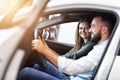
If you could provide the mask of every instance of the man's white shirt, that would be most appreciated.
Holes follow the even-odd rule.
[[[93,48],[88,54],[89,55],[80,58],[76,60],[69,59],[65,57],[61,56],[59,56],[58,61],[58,69],[63,72],[69,75],[75,75],[84,73],[89,72],[94,70],[94,69],[98,64],[104,51],[104,49],[105,49],[108,42],[108,40],[105,41],[99,44],[96,44]]]

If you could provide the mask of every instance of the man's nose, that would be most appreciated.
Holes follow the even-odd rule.
[[[91,28],[90,27],[88,31],[91,32]]]

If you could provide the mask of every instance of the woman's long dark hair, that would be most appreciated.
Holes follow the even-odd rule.
[[[76,51],[80,49],[84,43],[84,41],[82,37],[80,36],[79,31],[79,27],[80,23],[85,22],[87,23],[90,28],[90,21],[88,19],[84,18],[85,19],[80,19],[77,26],[75,37],[75,46],[68,52],[72,52],[71,53]]]

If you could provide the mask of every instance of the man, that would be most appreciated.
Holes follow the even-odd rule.
[[[61,56],[54,51],[49,48],[44,41],[42,41],[39,37],[39,40],[33,40],[32,43],[33,48],[32,49],[37,51],[41,54],[45,56],[53,65],[52,65],[49,63],[46,64],[46,66],[45,70],[41,71],[36,70],[32,68],[25,68],[22,70],[21,71],[19,76],[17,77],[21,80],[79,80],[90,80],[90,78],[92,75],[92,73],[95,68],[98,64],[100,60],[104,50],[108,42],[109,37],[111,32],[111,23],[108,18],[109,17],[103,16],[99,16],[99,15],[94,17],[91,24],[91,28],[89,30],[90,34],[91,32],[91,37],[92,41],[97,42],[97,43],[94,47],[88,54],[88,55],[83,57],[76,60],[68,59],[62,56]],[[68,75],[65,75],[66,74]]]

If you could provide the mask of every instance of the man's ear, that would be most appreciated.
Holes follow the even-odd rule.
[[[102,34],[106,34],[104,33],[108,32],[108,27],[107,26],[103,26],[102,29]]]

